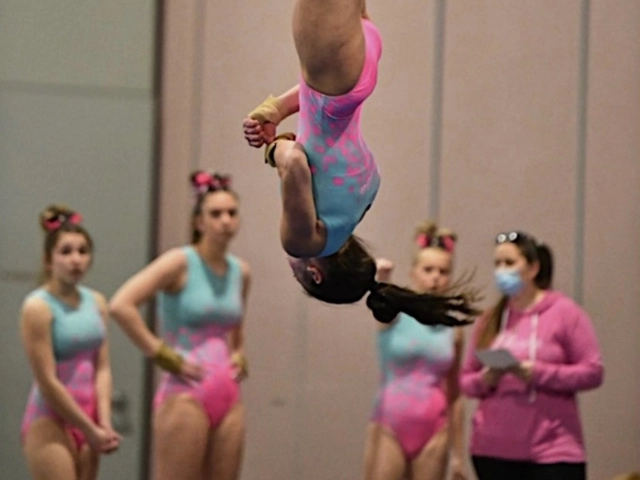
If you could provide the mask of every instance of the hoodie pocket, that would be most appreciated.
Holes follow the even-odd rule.
[[[507,397],[490,398],[482,401],[474,417],[473,426],[473,453],[517,460],[528,460],[531,456],[532,440],[536,431],[536,414],[527,398],[505,396]]]

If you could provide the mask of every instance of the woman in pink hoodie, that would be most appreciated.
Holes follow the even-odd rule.
[[[479,480],[584,480],[586,476],[586,456],[576,394],[600,386],[603,380],[603,368],[598,342],[592,325],[586,313],[568,297],[551,289],[553,270],[552,254],[549,248],[524,232],[510,232],[497,235],[495,253],[495,281],[504,296],[476,322],[472,341],[464,362],[460,380],[462,392],[480,401],[472,423],[471,454]],[[485,349],[506,349],[517,361],[502,368],[491,368],[480,362],[475,353]]]

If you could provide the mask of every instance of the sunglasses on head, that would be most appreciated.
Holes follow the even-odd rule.
[[[516,231],[511,231],[509,232],[504,232],[497,235],[495,240],[496,244],[509,243],[520,243],[524,241],[533,241],[533,239],[528,235],[522,232]]]

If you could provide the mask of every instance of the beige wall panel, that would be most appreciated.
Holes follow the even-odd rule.
[[[637,407],[640,395],[640,378],[638,374],[640,327],[638,316],[640,308],[640,96],[640,1],[622,0],[615,2],[594,1],[591,8],[587,137],[584,295],[586,308],[592,316],[600,338],[606,370],[604,387],[584,399],[583,406],[591,464],[590,479],[610,478],[616,473],[640,468],[640,413]]]
[[[551,245],[556,255],[556,286],[570,294],[572,285],[575,196],[576,133],[580,4],[579,0],[560,2],[549,0],[530,2],[497,1],[471,2],[460,0],[448,2],[445,45],[441,187],[441,218],[460,232],[459,264],[464,267],[478,266],[477,282],[488,286],[487,293],[493,293],[491,277],[493,240],[495,234],[506,229],[522,229],[533,233]]]
[[[158,251],[163,252],[172,247],[183,244],[189,237],[189,216],[192,205],[192,198],[188,181],[188,177],[195,163],[195,140],[199,141],[198,133],[200,119],[197,115],[198,111],[199,86],[196,82],[198,55],[198,24],[199,4],[198,0],[189,0],[182,2],[165,2],[163,17],[162,85],[161,122],[160,198],[158,234]]]

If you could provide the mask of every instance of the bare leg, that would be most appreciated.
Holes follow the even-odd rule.
[[[240,474],[243,452],[245,433],[244,409],[242,405],[238,403],[231,410],[216,429],[210,433],[208,447],[208,451],[205,466],[205,472],[204,480],[237,480]]]
[[[415,480],[445,480],[447,471],[449,446],[448,439],[448,431],[446,426],[433,436],[418,455],[412,462],[411,467],[412,473],[411,478]]]
[[[372,423],[369,427],[365,450],[365,465],[364,480],[401,480],[404,476],[406,467],[404,455],[399,444],[392,434],[379,424]]]
[[[201,480],[204,457],[206,450],[209,427],[208,418],[198,403],[187,395],[177,395],[166,400],[154,417],[153,448],[153,471],[155,480]]]
[[[78,469],[79,473],[78,478],[81,480],[96,480],[98,475],[99,459],[99,455],[87,445],[84,445],[79,452],[78,465]]]
[[[365,41],[361,22],[364,10],[364,0],[296,0],[293,18],[293,33],[303,75],[307,84],[316,90],[327,95],[338,95],[348,92],[357,83],[363,68],[365,56]]]
[[[24,451],[27,462],[28,468],[34,480],[68,480],[77,478],[75,448],[68,434],[60,424],[49,418],[42,418],[34,421],[26,435],[24,447]]]

